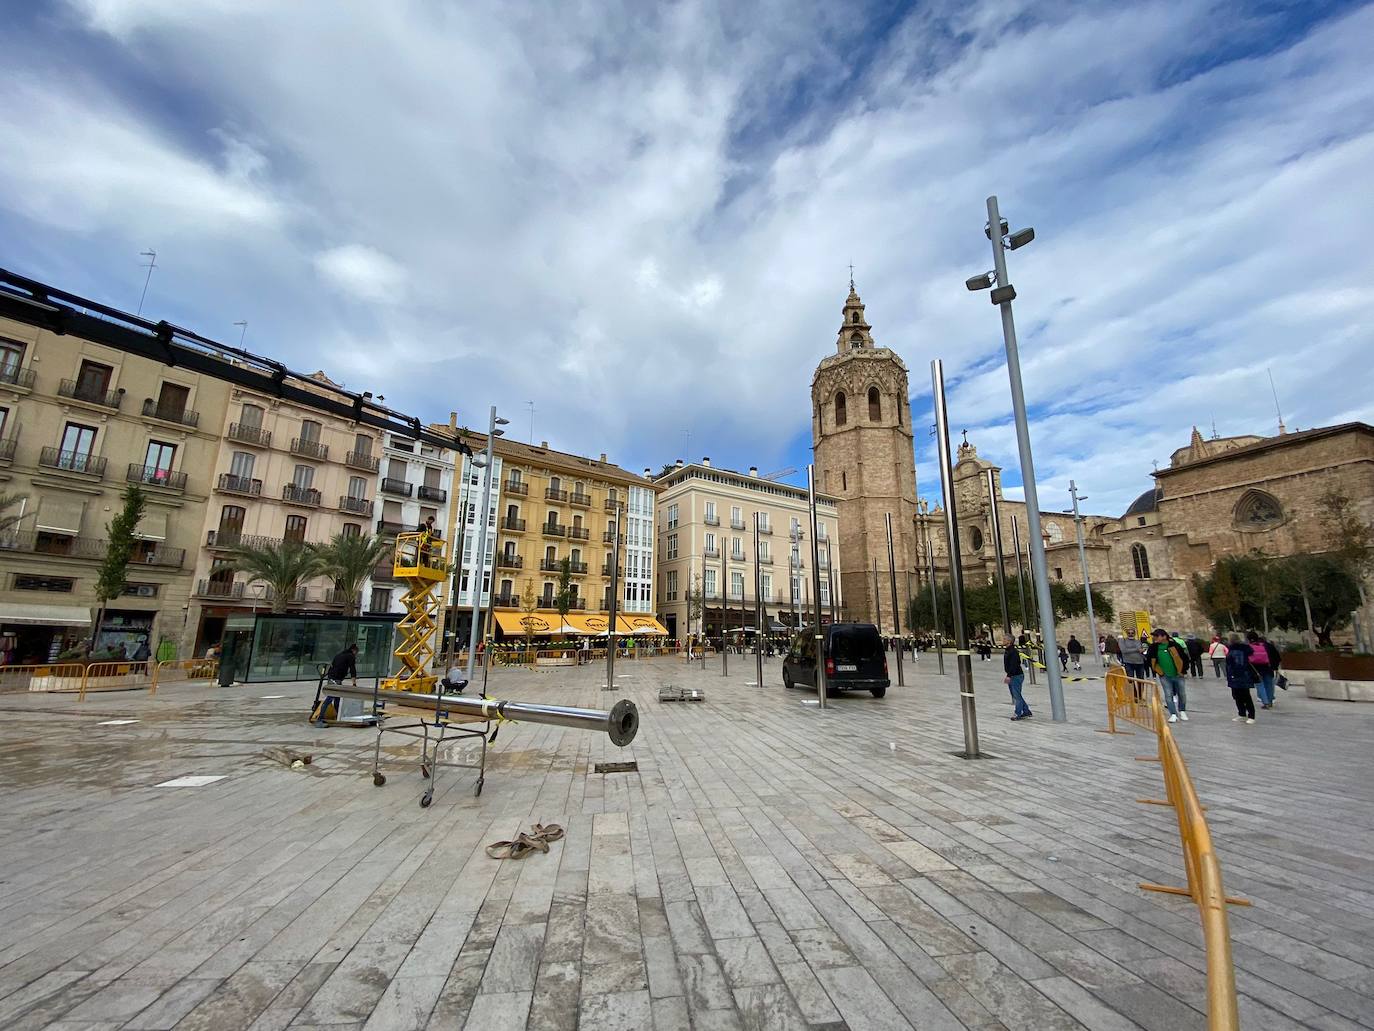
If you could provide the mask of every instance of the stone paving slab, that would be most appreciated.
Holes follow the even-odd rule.
[[[479,798],[471,771],[442,770],[429,810],[410,746],[387,739],[388,784],[372,786],[370,731],[311,728],[303,721],[313,684],[165,688],[159,695],[0,696],[8,731],[0,751],[0,1028],[571,1029],[1204,1028],[1205,958],[1197,916],[1188,900],[1140,892],[1137,881],[1180,883],[1183,869],[1172,812],[1133,802],[1162,792],[1147,735],[1105,736],[1100,682],[1069,685],[1070,723],[1053,725],[1043,686],[1026,689],[1036,718],[1014,723],[996,664],[976,664],[983,749],[997,758],[964,761],[954,675],[937,676],[929,656],[883,699],[836,698],[825,713],[781,686],[778,662],[768,662],[764,689],[752,688],[753,658],[733,657],[733,676],[670,659],[621,662],[617,692],[601,691],[601,668],[494,672],[493,695],[598,707],[624,695],[641,706],[640,738],[623,751],[594,735],[528,724],[502,727]],[[1374,778],[1374,711],[1286,694],[1252,726],[1232,723],[1229,692],[1211,677],[1190,685],[1191,720],[1175,728],[1208,811],[1228,890],[1256,903],[1230,915],[1245,1028],[1374,1028]],[[491,861],[483,846],[535,822],[563,824],[567,837],[521,862]],[[661,687],[704,689],[706,701],[687,705],[657,700]],[[594,774],[595,762],[636,759],[637,773]],[[202,787],[157,787],[183,775],[223,777]],[[289,769],[289,753],[311,753],[310,767]]]

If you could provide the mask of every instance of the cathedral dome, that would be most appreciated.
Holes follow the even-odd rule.
[[[1158,510],[1159,502],[1162,498],[1162,490],[1157,487],[1151,487],[1134,500],[1123,515],[1123,518],[1135,515],[1141,515]]]

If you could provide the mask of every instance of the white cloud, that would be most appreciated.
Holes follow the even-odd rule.
[[[1374,165],[1374,79],[1362,44],[1374,31],[1370,8],[1321,24],[1295,43],[1269,47],[1267,16],[1191,3],[1079,4],[1055,10],[1009,1],[925,4],[882,37],[857,9],[821,3],[524,8],[511,4],[424,6],[81,0],[70,7],[84,45],[109,53],[82,78],[19,52],[1,88],[0,220],[27,264],[118,302],[132,290],[137,249],[168,249],[149,301],[212,335],[247,317],[257,345],[300,367],[335,369],[403,407],[435,418],[538,403],[537,437],[639,467],[679,456],[690,428],[694,451],[743,467],[798,464],[813,364],[832,349],[851,260],[878,340],[907,360],[919,406],[928,404],[930,357],[945,357],[952,422],[1016,477],[997,313],[962,280],[988,266],[982,200],[997,191],[1012,222],[1037,226],[1037,242],[1011,259],[1043,504],[1057,508],[1072,475],[1104,511],[1121,510],[1195,424],[1232,434],[1272,428],[1265,367],[1273,366],[1290,426],[1374,413],[1363,369],[1374,213],[1348,198]],[[923,491],[936,485],[928,438],[917,436]],[[1221,62],[1214,55],[1249,42],[1255,55]]]

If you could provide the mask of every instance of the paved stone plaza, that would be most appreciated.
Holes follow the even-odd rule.
[[[147,695],[0,696],[8,727],[0,753],[6,791],[0,810],[0,1026],[7,1028],[627,1028],[842,1028],[1203,1028],[1204,958],[1197,915],[1187,899],[1140,892],[1137,881],[1182,882],[1182,862],[1171,810],[1134,803],[1162,792],[1149,736],[1105,736],[1101,682],[1069,685],[1070,724],[1052,725],[1043,686],[1026,691],[1037,717],[1013,724],[998,663],[977,665],[984,762],[954,758],[962,743],[953,674],[936,677],[928,656],[913,684],[881,700],[849,696],[821,714],[781,688],[776,660],[763,690],[751,687],[753,660],[734,659],[731,678],[671,659],[624,663],[616,696],[599,690],[600,669],[494,673],[494,695],[593,706],[623,694],[640,704],[640,737],[624,751],[591,734],[523,724],[502,728],[479,799],[470,772],[444,771],[432,809],[421,810],[419,771],[394,761],[384,788],[370,781],[371,731],[311,728],[303,721],[313,684],[178,687]],[[1177,729],[1218,843],[1227,889],[1256,903],[1231,915],[1245,1028],[1374,1028],[1373,707],[1311,701],[1291,690],[1253,726],[1233,724],[1229,694],[1211,678],[1190,690],[1193,720]],[[517,863],[489,860],[482,847],[536,821],[562,823],[567,838]],[[705,687],[706,703],[658,703],[661,683]],[[595,761],[637,759],[638,773],[593,774]],[[157,786],[188,775],[224,778],[198,787]],[[311,753],[310,767],[290,769],[291,753]]]

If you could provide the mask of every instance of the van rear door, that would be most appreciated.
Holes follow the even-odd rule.
[[[873,625],[840,625],[833,628],[830,635],[830,658],[834,661],[835,679],[878,680],[886,677],[884,648],[882,639]]]

